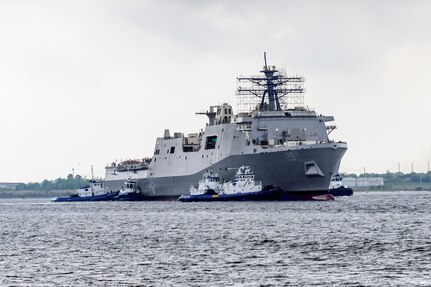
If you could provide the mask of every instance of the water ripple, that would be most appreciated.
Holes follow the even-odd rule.
[[[199,203],[157,202],[111,202],[51,204],[44,199],[20,200],[0,200],[0,286],[9,286],[220,286],[431,286],[431,280],[431,237],[429,205],[431,192],[363,192],[348,198],[339,198],[334,202],[251,202]]]

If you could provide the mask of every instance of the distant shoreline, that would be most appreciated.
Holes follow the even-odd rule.
[[[68,196],[75,193],[77,191],[75,190],[53,190],[49,191],[35,190],[13,190],[11,191],[0,191],[0,199],[15,198],[51,198],[63,196]]]
[[[386,182],[385,180],[384,186],[378,187],[352,187],[354,191],[419,191],[417,190],[431,191],[431,183],[428,182],[420,184],[421,183],[407,182],[396,182],[387,180]]]
[[[369,189],[357,188],[352,190],[355,193],[364,193],[383,192],[412,192],[419,191],[430,192],[431,190],[429,189],[392,189],[388,188],[384,189]]]

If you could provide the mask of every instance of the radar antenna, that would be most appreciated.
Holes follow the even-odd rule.
[[[288,108],[294,108],[299,106],[303,107],[303,94],[304,90],[303,86],[304,78],[299,76],[287,77],[284,71],[277,70],[275,66],[268,66],[267,63],[266,52],[264,52],[264,66],[262,71],[259,71],[264,74],[264,76],[260,75],[255,76],[237,77],[237,88],[236,95],[242,98],[247,97],[248,102],[244,103],[239,101],[238,110],[240,112],[250,112],[250,104],[256,104],[256,98],[259,98],[259,111],[281,111]]]

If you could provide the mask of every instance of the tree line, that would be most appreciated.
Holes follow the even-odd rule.
[[[350,174],[346,173],[342,173],[340,174],[344,177],[352,177],[356,178],[361,177],[380,177],[384,178],[385,181],[402,182],[412,182],[416,183],[423,182],[431,182],[431,171],[429,171],[425,173],[417,173],[413,172],[404,174],[405,173],[397,172],[393,173],[393,172],[388,171],[385,173],[380,174],[378,173],[363,173],[358,176],[358,175],[352,173]]]
[[[89,179],[83,178],[79,175],[74,176],[70,174],[65,178],[58,178],[54,180],[49,180],[45,179],[41,182],[20,183],[16,186],[15,190],[40,190],[44,191],[59,190],[72,190],[76,189],[81,188],[89,184]]]

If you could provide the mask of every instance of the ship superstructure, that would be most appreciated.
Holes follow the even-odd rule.
[[[234,115],[232,106],[226,103],[211,107],[208,111],[201,113],[208,117],[208,123],[203,131],[186,135],[176,131],[172,136],[169,130],[165,130],[163,137],[157,138],[153,156],[138,163],[114,164],[106,167],[105,188],[114,191],[119,190],[131,172],[143,194],[149,197],[156,198],[176,197],[189,192],[189,187],[200,180],[204,172],[210,168],[225,182],[234,178],[235,172],[240,166],[248,166],[254,170],[256,180],[261,181],[263,185],[277,185],[286,193],[315,194],[326,193],[332,176],[337,173],[342,158],[347,148],[347,143],[331,141],[328,136],[335,126],[325,124],[335,120],[332,116],[319,115],[304,107],[302,98],[304,78],[299,76],[289,77],[272,66],[267,65],[265,56],[265,65],[259,76],[239,77],[237,95],[240,99],[240,112]]]

